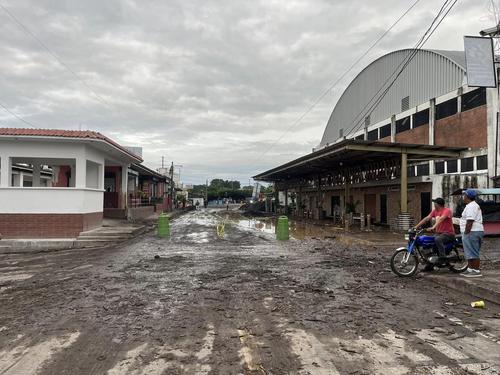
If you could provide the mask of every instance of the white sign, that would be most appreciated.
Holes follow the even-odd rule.
[[[467,78],[468,86],[473,87],[496,87],[496,78],[494,62],[493,42],[492,38],[486,37],[464,36],[464,42],[466,61]]]

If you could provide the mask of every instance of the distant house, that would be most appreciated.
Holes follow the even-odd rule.
[[[104,213],[114,211],[123,213],[123,217],[127,217],[130,198],[128,184],[139,177],[131,166],[141,164],[142,158],[100,133],[91,131],[80,131],[32,129],[0,128],[0,235],[4,238],[74,238],[81,232],[102,225]]]

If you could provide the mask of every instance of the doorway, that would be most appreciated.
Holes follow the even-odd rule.
[[[366,214],[370,214],[371,217],[374,221],[376,217],[376,194],[365,194],[364,197],[364,213]]]
[[[385,224],[387,224],[387,195],[385,194],[380,194],[380,223]]]
[[[431,193],[429,192],[422,192],[421,195],[421,215],[420,219],[427,216],[431,211],[432,210]]]

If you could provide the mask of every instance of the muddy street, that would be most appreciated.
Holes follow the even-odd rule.
[[[185,214],[172,223],[172,238],[165,240],[148,233],[124,245],[102,250],[76,250],[34,254],[2,255],[0,261],[0,374],[360,374],[467,374],[498,374],[500,370],[500,309],[490,304],[484,310],[473,310],[469,305],[471,298],[428,282],[421,276],[405,280],[391,274],[388,264],[389,251],[345,245],[335,239],[308,239],[277,243],[270,232],[249,227],[240,219],[231,217],[226,220],[224,239],[217,238],[216,225],[224,219],[225,211],[201,210]]]

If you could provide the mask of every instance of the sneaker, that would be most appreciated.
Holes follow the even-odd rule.
[[[480,270],[470,269],[472,268],[467,268],[467,270],[460,274],[462,275],[462,276],[470,278],[478,277],[482,277],[483,276]]]

